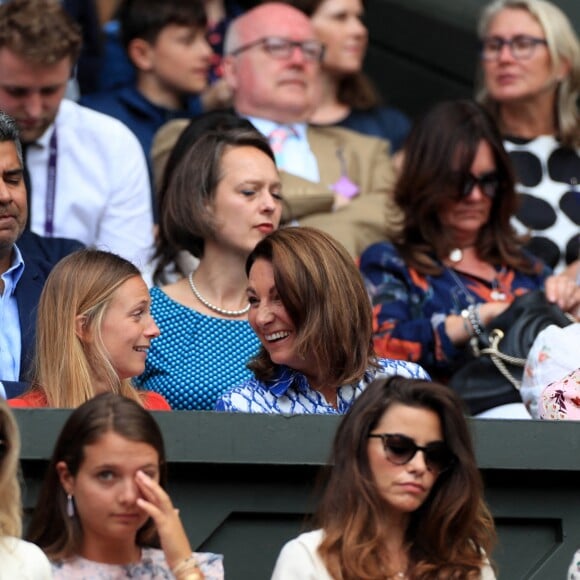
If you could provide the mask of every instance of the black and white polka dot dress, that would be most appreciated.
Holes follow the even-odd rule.
[[[570,263],[580,258],[580,150],[562,146],[554,137],[545,135],[529,140],[506,138],[504,144],[514,164],[518,182],[517,188],[521,195],[521,204],[513,223],[519,233],[532,233],[529,249],[553,268],[560,270]]]

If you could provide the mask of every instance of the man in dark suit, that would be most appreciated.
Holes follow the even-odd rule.
[[[70,240],[50,240],[28,233],[23,235],[22,251],[16,244],[24,230],[27,219],[27,200],[23,174],[22,152],[17,127],[13,119],[0,111],[0,328],[0,395],[10,398],[19,394],[24,390],[34,347],[37,305],[45,281],[54,263],[69,252],[80,248],[83,244]]]

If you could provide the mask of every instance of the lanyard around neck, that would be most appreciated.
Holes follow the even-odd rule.
[[[47,178],[45,202],[45,223],[44,228],[45,236],[52,237],[54,233],[54,213],[56,190],[57,160],[58,150],[57,131],[55,126],[49,142],[49,156],[47,168]]]

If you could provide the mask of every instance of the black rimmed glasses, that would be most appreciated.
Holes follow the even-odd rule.
[[[381,438],[387,460],[396,465],[403,465],[409,463],[418,451],[423,451],[425,463],[429,471],[438,474],[442,473],[450,469],[456,461],[456,458],[445,442],[441,441],[430,443],[424,447],[417,445],[413,439],[407,436],[400,434],[376,433],[370,433],[368,438]]]
[[[483,60],[488,61],[494,61],[498,60],[505,44],[508,46],[513,57],[518,60],[525,60],[532,57],[538,45],[547,45],[546,39],[527,35],[517,35],[511,38],[504,38],[497,36],[493,36],[484,38],[481,44],[481,55]]]
[[[500,176],[498,172],[494,170],[483,174],[479,176],[475,176],[471,172],[466,175],[459,173],[454,174],[453,179],[454,188],[456,188],[461,199],[468,197],[472,192],[476,184],[487,198],[493,199],[497,194],[500,184]]]
[[[296,41],[280,37],[263,37],[253,42],[243,45],[232,51],[228,54],[235,56],[256,46],[261,46],[266,53],[273,58],[279,60],[284,60],[290,58],[295,48],[299,48],[301,51],[305,60],[313,62],[320,62],[324,54],[324,46],[316,40]]]

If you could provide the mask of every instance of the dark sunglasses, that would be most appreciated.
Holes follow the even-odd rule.
[[[466,175],[456,175],[456,184],[460,195],[462,199],[468,197],[472,192],[476,184],[480,189],[488,198],[493,199],[497,194],[500,183],[500,174],[496,171],[492,171],[478,176],[469,173]]]
[[[381,438],[386,457],[389,461],[396,465],[403,465],[409,463],[418,451],[422,451],[424,455],[425,463],[430,472],[439,474],[451,468],[456,460],[455,456],[445,443],[441,441],[430,443],[423,447],[417,445],[413,439],[404,435],[398,434],[376,433],[378,434],[369,434],[368,438]]]

